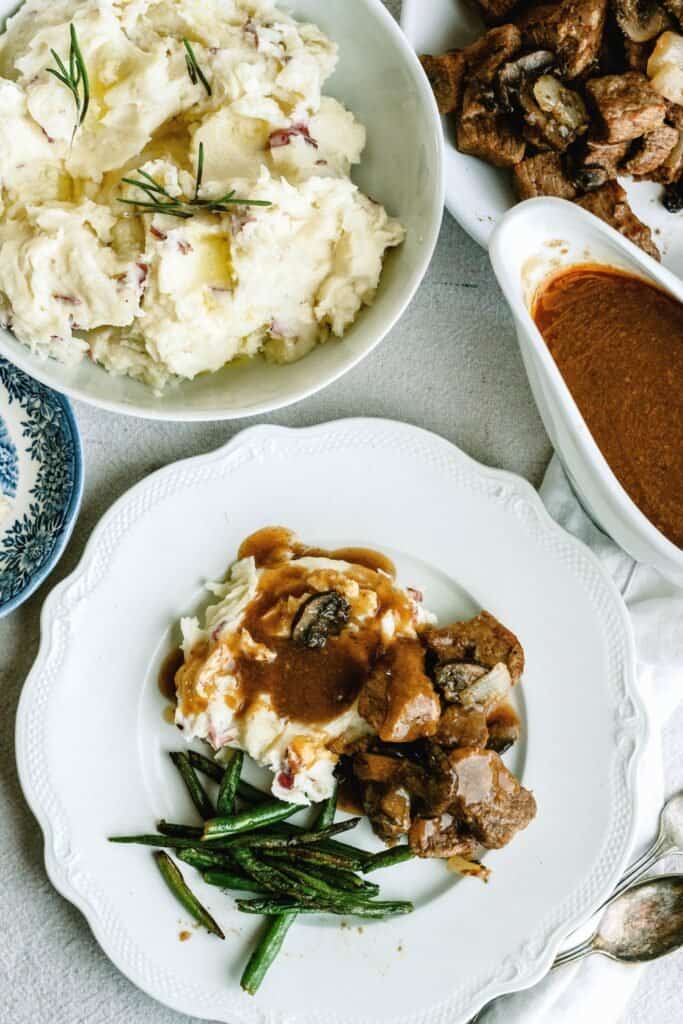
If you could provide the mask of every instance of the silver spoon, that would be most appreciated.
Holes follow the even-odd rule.
[[[551,965],[551,969],[576,961],[595,953],[604,955],[614,960],[633,963],[652,960],[670,953],[683,946],[683,874],[659,875],[640,881],[627,891],[612,898],[594,933],[583,942],[559,954]],[[485,1010],[497,1000],[487,1003],[468,1023],[477,1024]]]
[[[660,814],[658,835],[647,851],[628,868],[613,891],[593,913],[597,913],[642,878],[664,857],[674,853],[683,853],[683,792],[670,797],[664,806]]]
[[[595,932],[583,942],[559,954],[553,963],[553,968],[579,960],[586,956],[597,953],[618,961],[634,963],[652,960],[670,953],[683,946],[683,874],[667,874],[649,878],[641,881],[613,900],[603,915]]]

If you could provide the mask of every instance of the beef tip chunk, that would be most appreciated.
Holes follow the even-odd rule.
[[[424,664],[424,650],[419,640],[400,639],[378,661],[360,693],[358,706],[361,716],[365,718],[375,730],[382,741],[396,743],[407,743],[432,734],[436,731],[440,714],[440,702],[430,679],[426,674]]]
[[[513,179],[516,191],[520,200],[541,196],[555,196],[567,199],[573,199],[576,195],[576,188],[565,174],[560,155],[551,151],[526,158],[513,168]]]
[[[480,11],[485,22],[493,25],[498,24],[508,19],[508,15],[519,4],[520,0],[476,0],[476,4]]]
[[[511,704],[504,703],[490,713],[487,720],[488,736],[486,744],[482,744],[495,751],[499,754],[503,753],[518,741],[521,727],[519,718]]]
[[[558,4],[542,4],[531,7],[518,21],[524,46],[531,49],[544,48],[556,53],[563,76],[572,79],[585,72],[596,63],[604,30],[608,0],[565,0]]]
[[[629,146],[629,142],[610,143],[590,138],[587,141],[582,163],[585,166],[604,168],[608,173],[609,178],[617,177],[617,169],[625,157]]]
[[[614,143],[635,139],[653,130],[662,124],[666,111],[666,102],[652,87],[647,77],[639,72],[628,72],[622,75],[611,75],[587,81],[586,91],[595,109],[602,133],[605,141]]]
[[[463,106],[457,122],[457,147],[461,152],[478,157],[495,166],[504,167],[512,167],[523,159],[526,143],[517,131],[511,118],[499,111],[489,99],[490,91],[476,82],[471,82],[465,89]]]
[[[468,76],[485,85],[491,85],[501,67],[519,52],[521,45],[521,38],[519,30],[515,25],[507,24],[490,30],[482,37],[467,47],[462,51],[466,64]]]
[[[455,856],[460,856],[468,860],[472,858],[477,848],[477,842],[466,830],[449,815],[415,818],[410,828],[409,837],[410,848],[420,858],[449,858]]]
[[[456,795],[453,807],[453,814],[483,846],[492,849],[503,847],[536,816],[536,803],[532,794],[526,790],[505,766],[497,753],[491,750],[464,749],[452,751],[449,757],[458,777]]]
[[[377,835],[386,842],[395,842],[408,832],[411,826],[411,805],[410,794],[402,786],[390,787],[375,783],[364,783],[362,789],[363,807]]]
[[[489,732],[486,713],[478,711],[470,711],[456,705],[449,705],[443,712],[434,738],[435,742],[447,748],[460,747],[486,747],[489,737]]]
[[[450,807],[456,795],[457,775],[450,761],[448,752],[436,743],[429,743],[422,755],[422,764],[424,768],[424,789],[419,802],[419,809],[421,813],[431,816],[445,813]]]
[[[654,171],[662,165],[670,155],[679,139],[680,134],[678,130],[667,125],[662,125],[647,135],[637,144],[636,149],[622,165],[622,170],[638,179],[647,179],[651,177]]]
[[[661,165],[649,176],[651,180],[667,185],[671,185],[679,181],[683,175],[683,129],[680,129],[678,139],[671,152]]]
[[[456,622],[443,628],[426,630],[423,634],[425,644],[438,665],[446,662],[459,661],[475,662],[491,670],[501,661],[506,664],[514,684],[518,681],[524,669],[524,655],[522,647],[516,636],[488,612],[483,611],[471,620]]]
[[[353,771],[357,778],[363,781],[388,784],[389,785],[400,781],[402,776],[403,760],[399,758],[370,752],[360,752],[353,757]]]
[[[520,106],[525,123],[524,130],[524,137],[539,149],[544,150],[551,149],[562,153],[581,135],[585,133],[588,127],[588,114],[583,100],[579,93],[564,86],[553,74],[542,74],[534,81],[527,80],[520,91]]]
[[[655,259],[661,258],[659,252],[653,241],[650,229],[637,218],[629,206],[625,192],[616,181],[612,181],[574,201],[582,207],[609,224]]]
[[[461,51],[454,50],[440,56],[422,55],[420,60],[431,85],[440,113],[445,115],[456,111],[460,106],[465,68],[465,59]]]

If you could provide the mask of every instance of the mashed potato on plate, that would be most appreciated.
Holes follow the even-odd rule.
[[[336,64],[336,47],[315,26],[298,23],[266,0],[27,0],[0,36],[0,322],[35,352],[71,363],[86,355],[112,372],[137,377],[159,390],[169,381],[219,369],[236,358],[260,354],[279,362],[292,362],[332,336],[342,337],[363,305],[373,302],[386,250],[403,242],[404,228],[350,181],[350,168],[361,159],[366,131],[338,101],[321,93]],[[213,199],[234,193],[227,209],[215,212],[196,207],[187,218],[138,207],[151,196],[132,182],[153,180],[162,200]],[[82,121],[84,86],[81,79],[76,95],[48,69],[68,67],[73,26],[89,81],[89,104]],[[189,52],[202,73],[193,75]]]
[[[281,799],[299,803],[322,800],[331,794],[338,756],[373,729],[358,711],[358,695],[379,650],[385,650],[401,639],[414,640],[419,626],[435,621],[416,593],[399,587],[384,567],[353,551],[327,552],[304,548],[288,530],[273,529],[261,531],[246,540],[225,582],[208,587],[219,600],[205,611],[202,625],[196,617],[181,620],[184,662],[176,674],[177,706],[175,719],[188,740],[199,738],[208,741],[214,749],[239,748],[273,773],[272,793]]]

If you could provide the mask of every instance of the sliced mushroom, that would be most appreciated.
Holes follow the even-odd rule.
[[[525,136],[541,149],[551,149],[563,153],[574,140],[588,129],[588,114],[582,98],[578,93],[566,87],[554,76],[546,74],[539,76],[535,83],[527,82],[523,87],[520,94],[520,103],[526,125]]]
[[[476,664],[452,661],[437,666],[434,672],[434,680],[437,688],[442,694],[445,700],[449,702],[454,702],[458,700],[458,694],[478,679],[487,674],[486,668]]]
[[[609,181],[612,176],[606,168],[598,165],[588,165],[577,168],[572,178],[573,182],[578,189],[583,192],[587,192],[601,187]]]
[[[623,32],[630,40],[640,43],[650,41],[658,36],[670,26],[670,21],[666,13],[656,0],[615,0],[614,8],[617,21]]]
[[[350,615],[350,606],[345,597],[333,590],[314,595],[305,602],[299,611],[292,628],[292,640],[311,648],[323,648],[329,637],[338,635],[347,623]]]
[[[512,112],[519,104],[520,91],[524,83],[535,78],[551,69],[555,63],[555,57],[552,52],[545,50],[540,50],[518,58],[503,65],[498,74],[498,92],[502,108],[507,112]]]
[[[512,679],[506,664],[499,663],[485,675],[460,692],[459,701],[465,708],[482,711],[488,711],[504,700],[508,695],[512,687]]]

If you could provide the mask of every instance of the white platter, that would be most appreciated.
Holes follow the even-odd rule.
[[[625,863],[636,813],[633,781],[646,726],[634,687],[632,639],[621,598],[592,555],[551,521],[531,485],[505,472],[484,468],[435,435],[404,424],[361,418],[296,431],[262,425],[245,431],[219,451],[161,469],[120,499],[97,526],[77,571],[51,593],[43,609],[41,650],[22,693],[17,725],[17,754],[22,788],[44,832],[46,866],[53,884],[84,913],[106,954],[134,983],[179,1012],[235,1024],[461,1024],[491,997],[532,984],[544,974],[563,936],[606,897]],[[411,896],[417,904],[414,915],[359,928],[311,918],[296,925],[257,998],[242,995],[237,981],[259,924],[232,910],[232,899],[191,880],[227,931],[226,943],[193,930],[191,941],[178,941],[188,919],[160,882],[148,849],[108,845],[106,835],[149,830],[160,816],[177,818],[189,812],[165,751],[181,746],[182,735],[164,722],[155,678],[178,616],[200,601],[204,580],[221,577],[245,534],[274,521],[289,525],[311,544],[378,546],[396,558],[401,581],[421,587],[442,622],[485,606],[521,636],[529,660],[519,700],[527,738],[508,761],[539,801],[539,817],[509,847],[486,857],[494,873],[488,887],[473,880],[456,881],[441,863],[410,862],[379,877],[386,896]],[[357,842],[378,846],[365,825]]]
[[[446,205],[449,211],[473,239],[486,248],[496,223],[516,201],[512,185],[510,172],[493,167],[476,158],[460,153],[455,146],[453,118],[445,118],[444,122]],[[465,46],[483,33],[484,26],[473,5],[464,0],[403,0],[401,23],[408,40],[418,53],[440,53],[450,48]],[[624,178],[621,183],[627,191],[633,211],[656,232],[654,239],[660,249],[664,265],[683,277],[683,233],[680,229],[680,217],[668,213],[660,202],[662,186],[647,182],[636,183]]]

